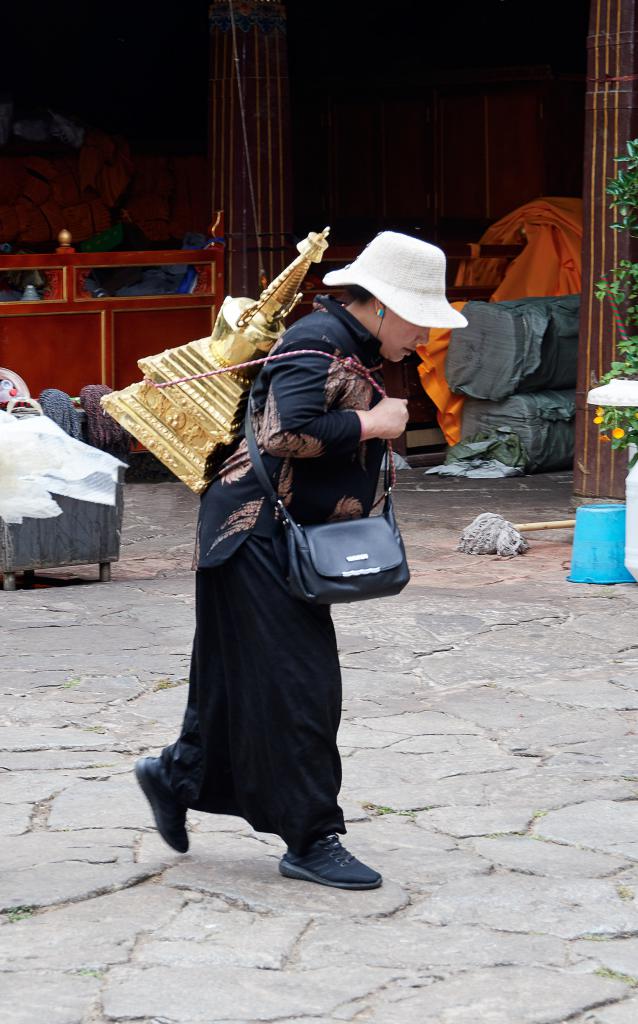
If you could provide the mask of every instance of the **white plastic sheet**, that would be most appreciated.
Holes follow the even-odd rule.
[[[48,518],[60,515],[62,511],[51,495],[56,494],[112,506],[115,504],[118,472],[125,464],[111,455],[71,438],[47,416],[28,416],[20,419],[0,411],[0,519],[12,524],[21,523],[24,517]]]

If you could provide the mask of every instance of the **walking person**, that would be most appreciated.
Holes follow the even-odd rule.
[[[339,838],[346,830],[338,799],[342,773],[337,738],[341,709],[341,680],[335,633],[328,606],[307,603],[292,596],[286,584],[286,554],[282,526],[253,469],[245,437],[236,441],[200,503],[196,589],[196,622],[187,705],[181,735],[156,758],[145,757],[136,764],[136,777],[149,802],[161,835],[174,850],[188,850],[187,809],[244,817],[255,830],[278,834],[288,846],[279,864],[281,875],[345,889],[373,889],[382,883],[381,875],[346,851]],[[293,520],[305,526],[367,516],[373,506],[385,441],[400,436],[407,423],[407,403],[403,399],[380,397],[368,379],[325,357],[325,353],[355,359],[371,374],[380,376],[382,359],[398,362],[426,340],[428,327],[465,327],[466,320],[445,299],[445,256],[439,248],[400,233],[383,232],[345,269],[325,274],[324,283],[346,289],[345,305],[326,295],[317,300],[314,311],[290,327],[276,345],[276,353],[291,353],[291,358],[266,364],[253,387],[253,429],[264,464],[277,493]],[[310,349],[323,354],[294,357],[295,351]]]

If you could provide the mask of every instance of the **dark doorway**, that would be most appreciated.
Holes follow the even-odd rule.
[[[387,226],[441,240],[478,238],[487,225],[523,203],[542,195],[580,196],[582,189],[583,123],[588,5],[586,0],[538,1],[528,5],[516,0],[485,0],[444,5],[414,0],[362,4],[323,0],[310,19],[304,0],[288,0],[291,91],[293,107],[295,230],[302,235],[309,227],[331,222],[335,242],[358,243]]]

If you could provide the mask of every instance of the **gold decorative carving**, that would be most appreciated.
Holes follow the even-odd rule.
[[[248,391],[259,368],[250,366],[235,370],[228,369],[266,356],[284,330],[284,319],[302,297],[298,290],[312,262],[320,262],[327,244],[328,227],[319,233],[311,232],[297,247],[300,255],[261,293],[260,299],[226,297],[219,311],[211,336],[139,360],[138,365],[147,379],[101,399],[104,409],[195,492],[200,493],[209,485],[211,457],[219,446],[229,444],[234,438],[243,418]],[[214,377],[183,380],[223,368],[230,371]],[[153,384],[166,384],[175,381],[182,381],[160,389]]]

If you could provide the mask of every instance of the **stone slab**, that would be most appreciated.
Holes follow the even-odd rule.
[[[0,890],[0,909],[25,906],[45,906],[86,898],[135,884],[158,873],[164,866],[162,862],[139,865],[134,862],[135,833],[131,831],[103,829],[74,832],[49,833],[45,831],[35,832],[5,840],[0,847],[0,871],[3,881]]]
[[[114,768],[123,764],[130,765],[130,757],[114,751],[106,745],[103,749],[82,751],[72,750],[40,750],[1,754],[2,767],[8,771],[19,773],[32,772],[36,773],[53,771],[63,773],[91,769],[96,766]]]
[[[254,860],[256,862],[265,858],[267,864],[278,863],[279,858],[285,851],[285,845],[276,837],[254,832],[249,827],[242,830],[222,831],[206,831],[198,832],[189,829],[190,846],[188,856],[181,855],[166,845],[155,829],[141,836],[136,845],[136,857],[138,864],[157,862],[158,858],[163,859],[172,866],[194,863],[218,865],[223,862],[230,864],[236,861]],[[213,823],[216,816],[208,816]],[[187,822],[191,821],[188,815]]]
[[[531,967],[498,967],[491,970],[471,971],[415,989],[396,985],[379,999],[370,1001],[365,1020],[371,1024],[420,1024],[426,1020],[442,1024],[560,1024],[579,1012],[626,995],[627,988],[618,982],[590,975],[577,975]]]
[[[131,773],[120,777],[79,781],[65,788],[62,793],[53,800],[48,821],[49,828],[53,830],[69,829],[114,828],[133,828],[138,829],[154,827],[152,815],[148,804]]]
[[[595,711],[567,709],[558,705],[550,688],[545,686],[542,699],[538,699],[538,691],[530,686],[534,698],[515,693],[502,692],[491,687],[482,687],[466,693],[445,697],[438,706],[461,719],[476,723],[491,733],[501,733],[501,742],[508,750],[541,751],[554,746],[599,739],[602,732],[605,736],[622,735],[627,731],[628,723],[617,713],[600,709]]]
[[[461,722],[472,723],[490,732],[521,728],[524,724],[545,721],[558,711],[549,699],[542,701],[537,701],[517,693],[505,693],[493,687],[481,686],[459,693],[445,694],[439,697],[436,704],[437,709],[444,713],[455,717]]]
[[[332,922],[317,922],[303,937],[297,957],[300,966],[338,966],[345,962],[354,961],[371,966],[394,968],[420,973],[505,965],[546,965],[565,966],[569,960],[569,944],[552,936],[513,934],[482,928],[451,925],[444,927],[433,926],[417,920],[407,920],[400,916],[392,919],[360,922],[344,921],[336,929]]]
[[[187,696],[186,680],[182,679],[178,681],[165,677],[153,683],[147,692],[121,706],[110,706],[101,711],[95,723],[106,729],[114,739],[126,740],[135,737],[137,750],[143,746],[160,746],[177,737],[182,722]],[[157,690],[152,688],[159,685]]]
[[[77,779],[77,775],[71,773],[67,775],[59,771],[0,771],[0,791],[3,805],[40,803],[45,800],[49,800]],[[95,763],[101,763],[99,759]]]
[[[43,694],[37,702],[26,699],[24,694],[16,698],[9,698],[12,702],[11,706],[5,705],[0,719],[5,727],[38,727],[45,721],[48,727],[65,729],[73,727],[81,729],[91,726],[105,705],[97,702],[74,702],[66,699],[66,694],[61,695],[56,691],[48,690],[46,698]]]
[[[621,777],[601,776],[596,773],[591,778],[584,771],[571,775],[564,771],[549,771],[535,759],[519,757],[519,768],[502,772],[486,772],[456,776],[421,784],[417,793],[421,798],[421,803],[413,803],[412,807],[431,808],[465,806],[509,805],[530,806],[534,813],[581,802],[604,799],[623,801],[636,799],[638,795],[638,783]],[[410,803],[405,799],[401,800],[400,790],[397,786],[397,807],[410,808]]]
[[[623,735],[610,740],[602,733],[599,739],[587,742],[580,742],[572,746],[566,745],[562,751],[546,759],[545,767],[548,772],[554,771],[575,776],[579,774],[586,774],[590,777],[596,776],[613,778],[626,777],[637,778],[636,762],[636,744],[635,733],[628,727]]]
[[[344,752],[359,749],[386,749],[404,738],[404,734],[396,732],[380,731],[376,729],[369,728],[367,724],[363,724],[363,719],[357,722],[343,721],[340,727],[338,739],[340,750]]]
[[[185,901],[182,895],[150,883],[144,883],[115,893],[52,909],[0,929],[0,959],[4,970],[74,971],[85,970],[103,970],[114,964],[127,962],[139,935],[161,930],[170,918],[177,914]]]
[[[545,681],[536,680],[532,683],[520,681],[515,688],[521,693],[528,693],[537,699],[543,701],[547,700],[571,707],[596,708],[621,711],[638,711],[638,673],[625,677],[614,671],[615,667],[602,672],[595,672],[584,674],[580,672]],[[637,684],[629,686],[630,682]]]
[[[416,827],[412,818],[400,815],[384,814],[366,823],[354,823],[349,826],[345,842],[348,848],[364,862],[372,865],[382,873],[385,883],[393,882],[412,893],[430,892],[432,887],[450,879],[488,873],[493,869],[490,862],[468,850],[461,850],[454,840]]]
[[[113,749],[113,741],[111,737],[92,729],[68,728],[48,729],[44,727],[0,727],[0,752],[31,752],[72,750],[87,751],[103,751]]]
[[[313,885],[281,877],[278,872],[278,856],[258,852],[253,857],[230,861],[221,853],[217,855],[212,852],[205,858],[185,858],[166,872],[163,877],[164,884],[213,896],[219,896],[230,904],[261,913],[269,912],[337,917],[370,918],[386,916],[406,907],[409,902],[408,894],[397,883],[386,882],[381,888],[367,892],[351,892]]]
[[[308,926],[311,918],[295,915],[259,914],[229,906],[218,899],[202,899],[198,902],[189,901],[167,926],[154,927],[150,934],[141,939],[136,950],[136,962],[151,965],[200,966],[204,968],[222,965],[279,971],[286,966],[298,941]]]
[[[477,925],[509,932],[533,932],[572,939],[588,935],[615,936],[638,931],[638,907],[635,900],[624,900],[612,880],[584,879],[551,880],[531,876],[510,874],[474,877],[444,884],[433,892],[429,899],[412,909],[408,916],[440,925],[460,924]]]
[[[148,967],[144,969],[132,967],[115,967],[106,980],[103,998],[105,1015],[110,1020],[127,1020],[133,1018],[154,1018],[210,1023],[212,1009],[216,1020],[244,1022],[253,1018],[257,1007],[260,1021],[270,1021],[302,1015],[311,1017],[330,1014],[346,1001],[356,999],[380,988],[393,978],[392,972],[381,969],[345,965],[337,972],[330,968],[299,972],[261,971],[237,967],[211,967],[203,971],[200,966]]]
[[[633,999],[629,998],[615,1005],[607,1006],[595,1010],[585,1018],[574,1024],[634,1024],[638,1018],[638,999]]]
[[[116,702],[125,703],[137,697],[145,691],[145,686],[137,675],[98,675],[90,676],[84,675],[74,676],[63,684],[61,689],[67,702],[73,704],[94,703],[94,702],[111,704]]]
[[[43,975],[26,971],[12,974],[3,974],[0,989],[0,1019],[11,1024],[35,1024],[41,1022],[48,1024],[82,1024],[99,997],[100,982],[97,978],[71,974]]]
[[[29,829],[30,825],[32,810],[32,805],[28,804],[11,804],[4,806],[0,805],[0,837],[7,836],[15,836],[23,834]]]
[[[454,837],[462,838],[491,835],[495,833],[511,833],[526,832],[534,813],[532,807],[527,807],[488,804],[476,806],[472,805],[441,807],[418,813],[416,820],[418,825],[426,829],[433,829]]]
[[[518,646],[518,637],[513,638],[509,646],[503,636],[495,649],[466,645],[462,649],[445,653],[438,653],[426,658],[420,658],[413,670],[439,690],[455,687],[494,685],[494,680],[501,680],[507,687],[519,679],[545,678],[552,672],[562,673],[574,668],[588,669],[595,661],[595,655],[585,653],[577,644],[572,651],[565,650],[565,645],[557,652],[545,651],[541,648],[520,650]],[[602,665],[605,657],[599,652],[598,661]]]
[[[394,806],[423,808],[433,801],[428,796],[428,788],[438,781],[465,775],[478,775],[489,772],[506,772],[520,767],[520,761],[504,753],[495,742],[477,737],[440,736],[408,737],[388,750],[361,750],[346,759],[344,766],[344,788],[349,794],[365,801]],[[403,796],[396,804],[393,800],[402,790]]]
[[[408,711],[396,715],[378,716],[371,720],[354,718],[352,724],[364,724],[369,729],[379,733],[399,734],[403,736],[454,735],[472,735],[481,731],[471,724],[456,720],[453,716],[439,710],[422,710],[420,711]]]
[[[589,959],[601,967],[638,980],[638,938],[632,937],[619,939],[610,939],[602,941],[581,940],[573,944],[574,951],[580,955]]]
[[[529,724],[508,731],[500,740],[506,749],[527,754],[544,754],[558,748],[578,745],[578,750],[586,743],[599,742],[601,735],[605,736],[607,742],[613,742],[614,737],[620,739],[625,736],[633,723],[627,720],[631,713],[623,714],[607,710],[567,709],[557,708],[546,720]]]
[[[511,836],[500,838],[478,838],[467,844],[472,849],[492,863],[508,870],[553,878],[603,877],[616,875],[620,871],[630,866],[631,862],[623,858],[562,845],[522,836]]]
[[[538,835],[555,841],[602,851],[638,860],[638,800],[606,801],[601,800],[582,803],[550,812],[536,823],[535,831]]]
[[[44,693],[49,688],[56,689],[64,684],[70,674],[63,669],[52,670],[41,666],[37,667],[33,666],[27,669],[18,666],[12,667],[11,673],[4,673],[0,681],[0,691],[3,695],[22,696],[28,694],[37,694]],[[11,653],[7,646],[14,641],[9,629],[5,626],[6,648],[2,642],[3,637],[0,637],[0,653],[8,657]],[[0,605],[0,610],[4,616],[6,610],[6,606]]]

